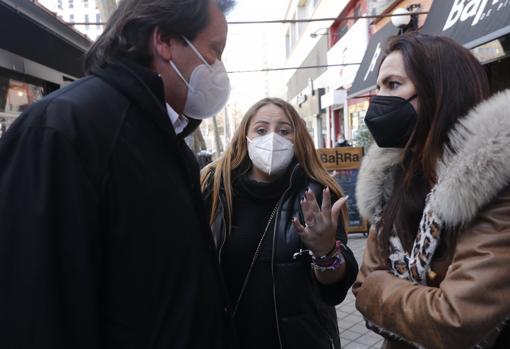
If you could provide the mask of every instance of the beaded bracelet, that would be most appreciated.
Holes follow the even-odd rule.
[[[341,265],[345,262],[345,260],[341,252],[341,249],[343,245],[342,242],[337,240],[333,249],[327,254],[323,256],[315,256],[311,251],[310,253],[312,258],[311,265],[313,269],[322,272],[330,270],[335,270]]]

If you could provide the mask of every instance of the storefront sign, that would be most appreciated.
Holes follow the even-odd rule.
[[[324,167],[328,170],[353,169],[359,169],[361,161],[363,154],[363,148],[355,147],[340,147],[338,148],[328,148],[318,149],[318,153],[321,161]]]
[[[340,147],[338,148],[325,148],[317,150],[318,154],[323,165],[328,171],[334,171],[334,178],[340,186],[345,194],[349,196],[347,203],[348,211],[348,223],[346,227],[348,233],[361,232],[365,233],[368,231],[367,222],[361,218],[356,203],[355,191],[359,169],[361,165],[361,161],[363,156],[363,148],[357,147]]]
[[[448,36],[468,48],[472,48],[500,37],[510,32],[510,0],[444,0],[440,1],[434,1],[433,3],[426,22],[421,31],[428,34]]]
[[[349,98],[351,98],[373,89],[376,87],[377,78],[380,64],[383,56],[384,45],[389,37],[398,33],[398,29],[391,23],[389,23],[373,35],[371,38],[360,66],[352,85],[352,87],[349,93]]]

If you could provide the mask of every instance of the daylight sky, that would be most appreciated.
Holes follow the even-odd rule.
[[[283,58],[284,52],[284,40],[282,28],[282,24],[260,24],[246,25],[230,25],[227,45],[223,58],[228,71],[256,69],[267,67],[283,66],[284,62]],[[281,90],[277,85],[279,73],[244,73],[230,75],[232,90],[230,102],[236,104],[243,110],[264,96],[267,90],[273,96],[277,90]],[[227,21],[273,20],[283,19],[288,1],[284,0],[237,0],[237,4],[227,17]]]

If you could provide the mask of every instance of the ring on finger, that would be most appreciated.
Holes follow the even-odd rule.
[[[317,222],[309,223],[305,222],[305,227],[310,228],[312,228],[315,224]]]

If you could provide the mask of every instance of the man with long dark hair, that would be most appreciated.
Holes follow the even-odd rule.
[[[85,61],[86,77],[50,95],[33,105],[18,118],[0,142],[0,348],[74,349],[115,348],[232,348],[228,308],[211,234],[202,203],[196,161],[183,140],[204,119],[221,110],[228,99],[230,85],[221,57],[226,41],[227,25],[224,13],[233,6],[232,0],[123,0],[108,22],[104,32],[87,53]]]

